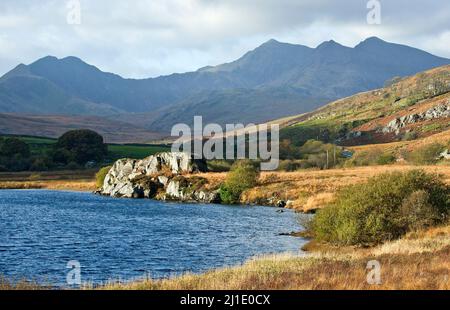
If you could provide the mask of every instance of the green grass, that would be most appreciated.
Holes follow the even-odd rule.
[[[166,146],[158,145],[108,145],[108,157],[113,159],[128,158],[142,159],[151,155],[161,152],[165,152],[170,151],[170,147]]]
[[[156,153],[170,151],[170,146],[156,145],[134,144],[118,145],[120,144],[108,144],[108,160],[113,161],[123,158],[132,158],[141,159]],[[57,139],[48,138],[44,137],[22,136],[13,136],[18,138],[28,144],[29,144],[31,151],[33,155],[43,154],[47,151],[51,149],[52,145],[56,143]]]

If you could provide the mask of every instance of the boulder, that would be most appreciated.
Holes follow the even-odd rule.
[[[188,202],[216,203],[220,201],[219,192],[218,190],[214,190],[210,191],[206,190],[188,178],[178,177],[171,180],[168,184],[165,190],[165,195],[161,198],[164,200],[172,200]]]
[[[193,180],[180,175],[206,171],[206,161],[194,159],[189,155],[185,153],[161,153],[146,158],[142,160],[128,159],[123,159],[116,161],[106,176],[102,188],[98,193],[104,195],[115,197],[130,198],[159,198],[165,200],[192,201],[204,202],[209,203],[218,201],[218,191],[209,191],[202,189],[202,184],[199,179]]]

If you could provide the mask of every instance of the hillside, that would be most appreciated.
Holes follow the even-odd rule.
[[[167,132],[173,124],[180,122],[191,123],[193,115],[204,115],[207,122],[231,123],[242,122],[262,122],[272,119],[310,111],[329,101],[383,86],[385,81],[396,76],[405,76],[450,63],[449,59],[441,58],[411,47],[386,42],[377,38],[370,38],[352,48],[343,46],[333,41],[324,42],[316,48],[284,43],[273,40],[267,42],[233,62],[192,72],[139,80],[123,78],[117,75],[105,72],[74,57],[59,58],[47,56],[29,65],[21,64],[0,79],[0,112],[19,114],[70,115],[98,116],[122,120],[147,129]],[[37,130],[46,131],[44,123]],[[15,127],[8,127],[9,132],[14,132]]]
[[[70,130],[77,129],[91,129],[101,134],[107,143],[147,143],[162,138],[161,134],[140,128],[129,123],[117,121],[112,121],[104,118],[93,116],[62,116],[30,115],[0,114],[0,133],[12,135],[28,135],[55,138],[59,137],[64,133]]]
[[[315,111],[274,121],[280,123],[283,128],[281,135],[282,139],[289,139],[295,143],[300,144],[308,139],[320,139],[326,141],[332,141],[345,146],[385,143],[419,139],[450,130],[450,66],[443,66],[402,79],[395,79],[384,88],[362,93],[333,102]]]

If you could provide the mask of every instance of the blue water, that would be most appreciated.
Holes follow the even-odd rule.
[[[256,255],[281,252],[298,252],[305,240],[278,234],[300,230],[294,212],[278,213],[276,209],[265,207],[235,207],[215,205],[165,203],[149,200],[130,200],[102,197],[87,193],[62,192],[34,190],[0,190],[0,275],[16,280],[27,279],[63,287],[66,283],[67,263],[73,259],[81,263],[82,282],[99,283],[111,280],[130,280],[145,276],[159,278],[187,272],[199,272],[218,267],[238,264]]]

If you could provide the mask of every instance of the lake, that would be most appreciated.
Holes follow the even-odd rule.
[[[167,203],[150,200],[128,200],[97,196],[89,193],[82,193],[40,190],[0,190],[0,274],[11,280],[28,279],[57,286],[66,286],[67,263],[74,260],[80,262],[82,282],[99,283],[111,280],[130,280],[145,276],[159,278],[189,272],[200,272],[214,268],[239,264],[256,255],[284,252],[298,253],[306,240],[278,234],[300,230],[295,214],[288,210],[280,214],[275,208],[171,203]]]

